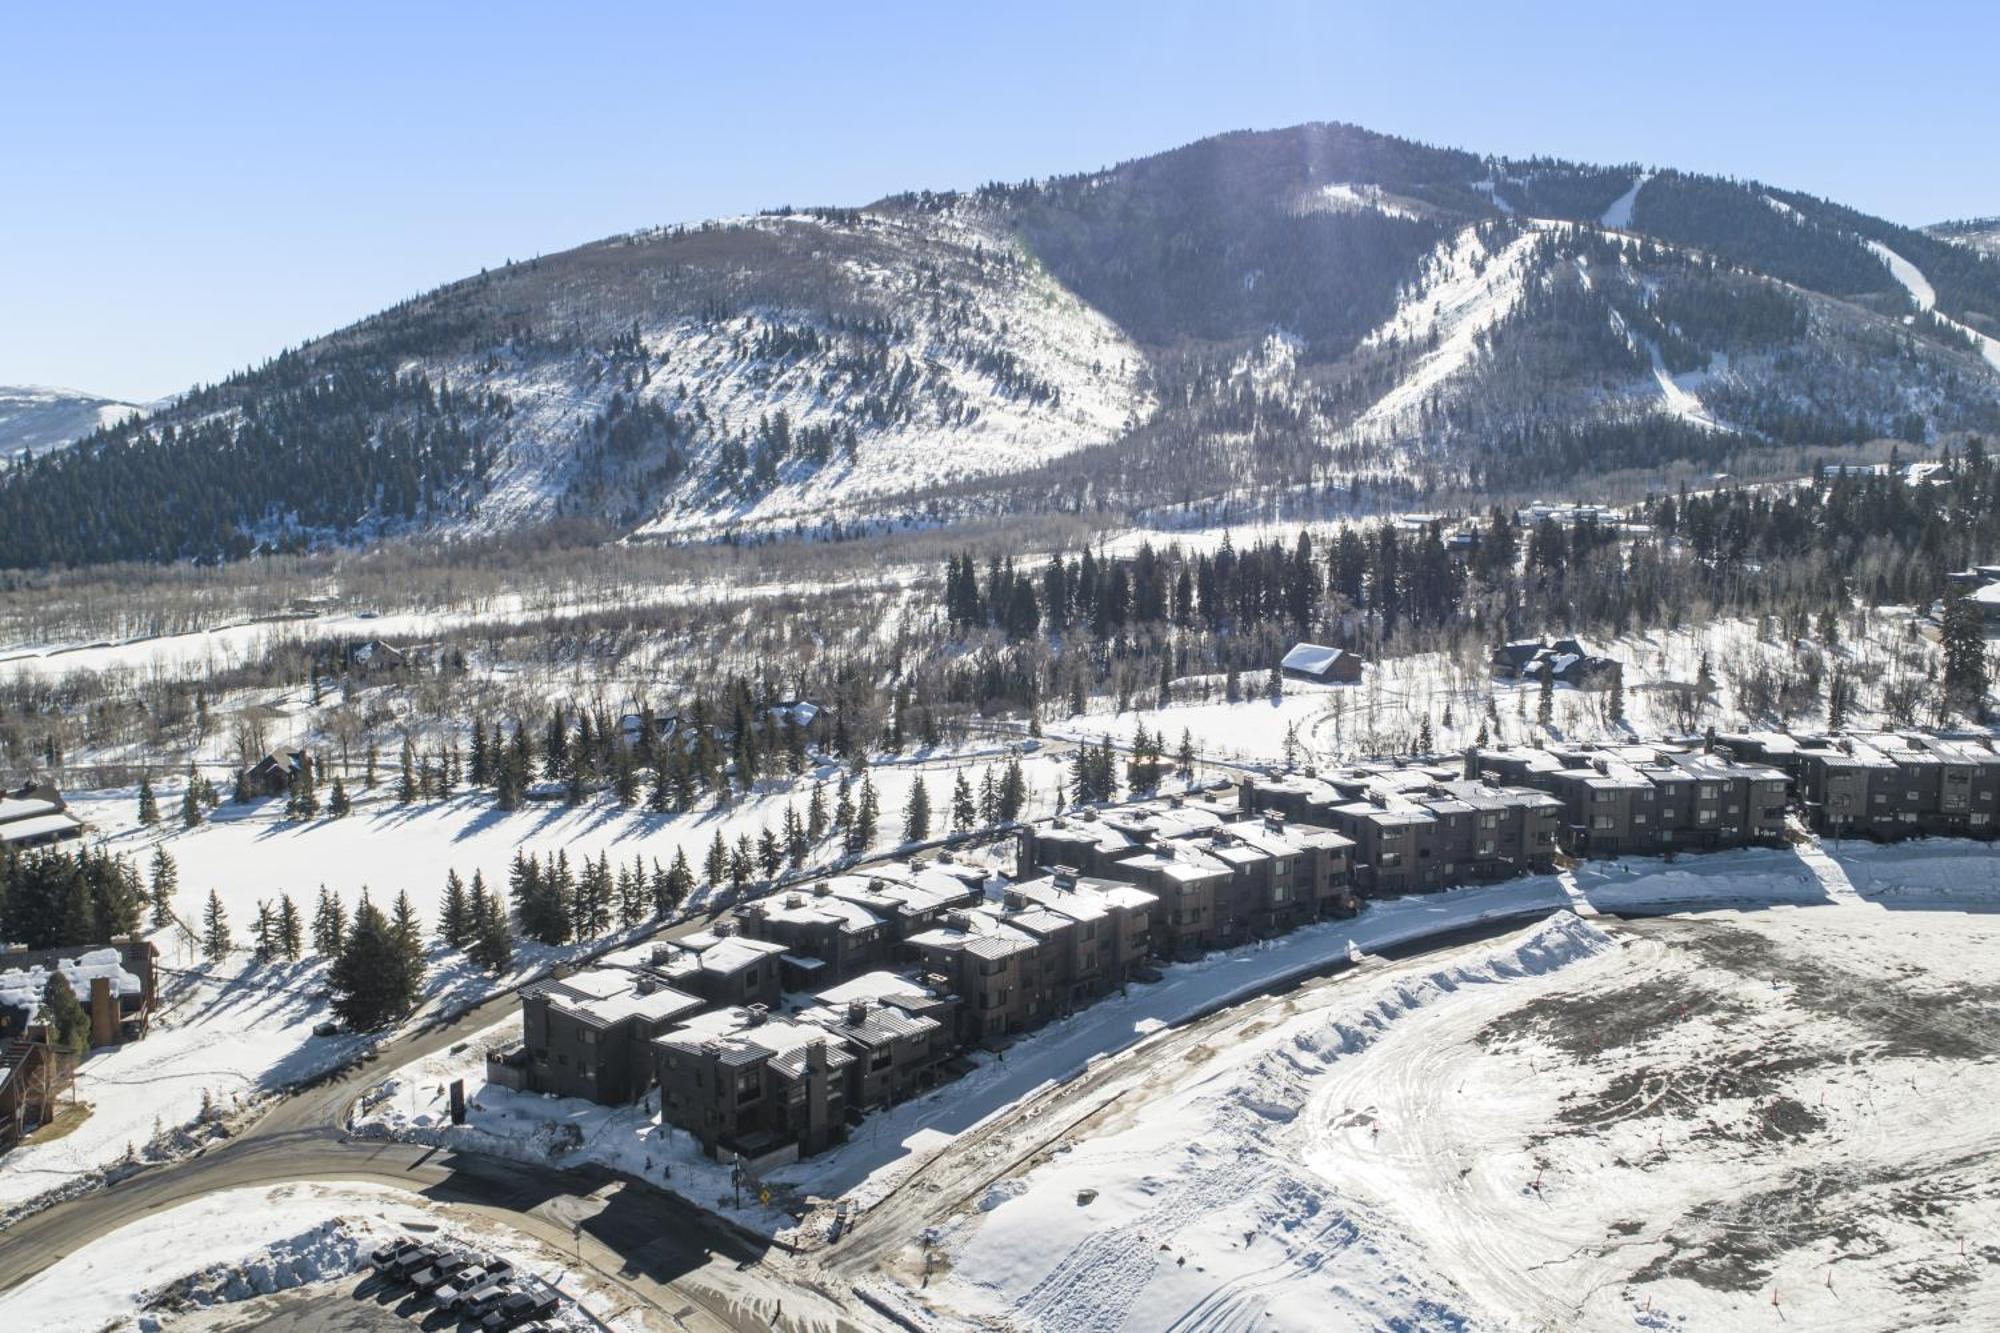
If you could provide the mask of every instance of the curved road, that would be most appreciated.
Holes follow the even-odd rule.
[[[446,1048],[505,1017],[519,1001],[508,992],[438,1026],[384,1045],[362,1061],[285,1096],[240,1135],[189,1159],[163,1164],[17,1221],[6,1228],[0,1248],[0,1294],[77,1250],[146,1215],[219,1191],[313,1179],[357,1182],[398,1188],[487,1217],[581,1260],[605,1286],[657,1311],[676,1328],[759,1332],[786,1325],[779,1308],[830,1329],[857,1331],[868,1328],[810,1285],[806,1272],[780,1252],[763,1251],[710,1215],[662,1193],[594,1167],[560,1170],[402,1142],[354,1138],[344,1131],[346,1108],[379,1073]]]

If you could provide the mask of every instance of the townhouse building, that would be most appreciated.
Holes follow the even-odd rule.
[[[796,987],[805,984],[823,985],[873,969],[889,959],[890,931],[882,917],[860,902],[834,895],[831,885],[821,881],[807,890],[788,891],[748,903],[736,914],[745,936],[782,945],[781,968],[785,985]]]
[[[905,976],[876,970],[816,994],[813,1004],[797,1013],[798,1021],[819,1025],[840,1042],[853,1058],[848,1068],[846,1097],[849,1115],[899,1102],[929,1088],[956,1053],[956,998],[936,994]]]
[[[692,1134],[710,1156],[764,1170],[826,1149],[846,1136],[848,1072],[855,1058],[833,1034],[818,1024],[775,1017],[762,1004],[714,1009],[670,1029],[651,1042],[662,1120]]]
[[[1958,738],[1911,732],[1859,732],[1846,734],[1794,736],[1760,732],[1719,738],[1720,746],[1744,757],[1760,760],[1789,774],[1793,794],[1809,828],[1828,836],[1892,840],[1913,836],[1993,837],[2000,826],[2000,759],[1988,737]]]
[[[488,1080],[519,1090],[582,1098],[608,1105],[627,1104],[642,1095],[653,1083],[652,1040],[703,1008],[703,1000],[665,984],[653,972],[598,966],[560,979],[537,983],[522,990],[523,1037],[519,1045],[488,1057]]]

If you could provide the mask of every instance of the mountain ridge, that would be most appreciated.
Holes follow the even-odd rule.
[[[1617,469],[1701,465],[1743,448],[1845,444],[1886,435],[1921,443],[2000,427],[2000,264],[1975,249],[1795,191],[1662,169],[1486,157],[1335,124],[1222,134],[1095,172],[623,234],[445,284],[9,475],[0,496],[0,565],[230,556],[408,532],[479,533],[580,516],[618,534],[678,538],[1044,507],[1157,505],[1247,487],[1383,488],[1402,495]]]

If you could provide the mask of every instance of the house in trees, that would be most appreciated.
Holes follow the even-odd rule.
[[[310,782],[314,769],[314,760],[308,750],[271,752],[239,774],[239,785],[252,798],[287,794],[302,776]]]
[[[1362,677],[1363,662],[1359,656],[1345,650],[1300,641],[1280,661],[1281,671],[1290,678],[1320,683],[1358,683]]]
[[[156,947],[147,940],[122,939],[109,944],[0,952],[0,1042],[43,1039],[44,1027],[43,1003],[49,980],[54,973],[62,974],[89,1016],[91,1046],[112,1045],[145,1035],[156,1000]]]
[[[1591,654],[1575,638],[1561,638],[1551,642],[1528,641],[1503,644],[1492,653],[1491,666],[1496,677],[1509,680],[1539,681],[1546,672],[1557,683],[1580,689],[1609,687],[1620,671],[1620,665],[1615,659]]]
[[[362,677],[400,672],[409,665],[410,652],[379,639],[368,639],[347,644],[342,655],[344,668],[349,674]]]
[[[0,791],[0,848],[19,850],[80,838],[83,830],[82,821],[68,811],[65,800],[52,782],[30,780],[12,791]]]

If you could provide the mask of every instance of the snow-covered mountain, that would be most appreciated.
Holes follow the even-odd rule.
[[[35,386],[0,386],[0,459],[11,459],[21,455],[33,455],[62,447],[101,428],[121,424],[144,410],[137,405],[64,389]]]
[[[2000,258],[1793,191],[1660,169],[1488,158],[1329,124],[1219,137],[1089,174],[628,234],[455,282],[180,400],[0,483],[0,564],[209,556],[406,531],[492,532],[561,519],[649,537],[787,531],[833,523],[1088,506],[1138,507],[1303,484],[1397,489],[1534,484],[1589,472],[1717,465],[1748,450],[2000,432]]]

